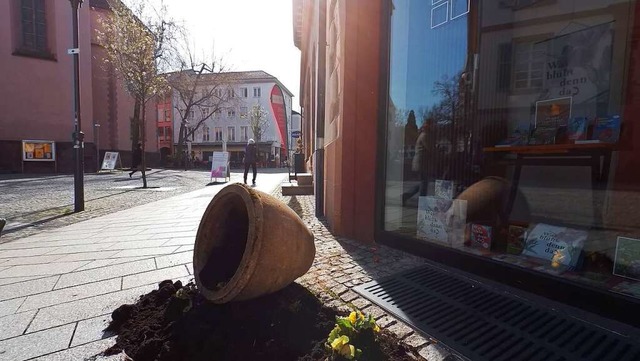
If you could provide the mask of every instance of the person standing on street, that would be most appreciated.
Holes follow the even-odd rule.
[[[138,143],[137,148],[133,151],[131,172],[129,173],[129,177],[131,178],[133,174],[139,170],[139,166],[142,160],[142,150],[141,145],[142,144]]]
[[[245,168],[244,173],[244,184],[248,183],[247,182],[247,178],[249,167],[252,167],[253,174],[253,178],[252,183],[255,187],[257,171],[256,165],[257,157],[257,147],[253,139],[249,139],[245,150],[244,163]]]

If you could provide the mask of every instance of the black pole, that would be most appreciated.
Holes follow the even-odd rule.
[[[73,140],[75,167],[74,172],[74,212],[80,212],[84,210],[84,186],[83,182],[84,170],[84,142],[81,124],[80,89],[79,76],[79,43],[78,34],[79,30],[78,23],[78,10],[83,0],[70,0],[72,9],[73,50],[71,53],[73,57],[74,73],[74,131]]]

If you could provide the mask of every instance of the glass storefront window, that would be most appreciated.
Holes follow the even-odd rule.
[[[639,45],[640,27],[633,24],[640,4],[632,0],[546,0],[540,1],[392,0],[384,201],[384,230],[469,253],[640,298],[640,152],[633,147],[640,142],[637,114],[640,110],[640,91],[637,86],[640,70]]]

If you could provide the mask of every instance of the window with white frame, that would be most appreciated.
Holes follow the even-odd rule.
[[[202,138],[203,142],[207,142],[210,141],[210,130],[208,126],[204,125],[202,128]]]
[[[248,139],[248,126],[240,126],[240,140],[243,141],[247,141]]]
[[[248,108],[246,107],[240,107],[240,115],[243,116],[247,116],[248,112]]]
[[[234,118],[236,114],[234,109],[230,108],[227,110],[227,114],[228,118]]]
[[[215,89],[213,93],[216,98],[221,98],[222,96],[222,90],[220,89]]]
[[[242,87],[241,89],[240,87],[240,96],[244,98],[247,98],[248,96],[248,89],[246,87]]]
[[[227,140],[230,141],[235,141],[235,126],[229,126],[228,129]]]
[[[234,98],[235,96],[235,91],[232,89],[227,89],[227,97],[230,98]]]
[[[215,141],[222,141],[223,139],[223,128],[221,127],[215,127],[214,130]]]
[[[259,87],[254,87],[253,90],[253,96],[256,97],[261,97],[261,88]]]

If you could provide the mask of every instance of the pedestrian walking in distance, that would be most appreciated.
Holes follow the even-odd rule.
[[[244,184],[247,184],[247,177],[250,166],[252,168],[253,174],[252,184],[255,185],[256,181],[257,170],[256,166],[257,156],[257,147],[253,139],[249,139],[245,150],[244,163],[245,168],[244,169]]]
[[[139,171],[139,167],[142,159],[142,151],[141,144],[139,143],[136,148],[133,152],[132,159],[132,164],[131,171],[129,174],[130,179],[134,173],[138,171]]]

